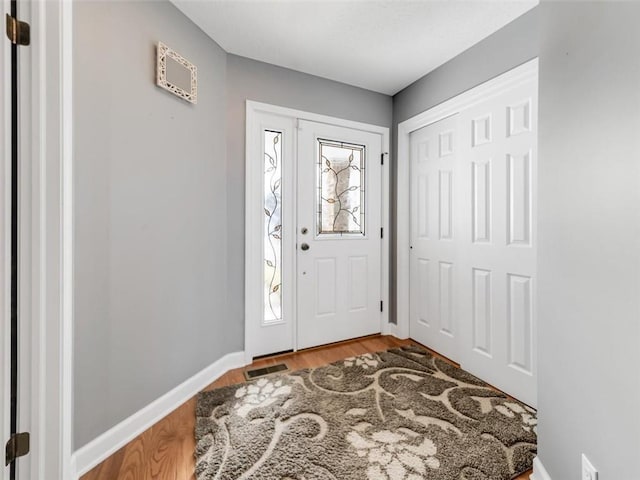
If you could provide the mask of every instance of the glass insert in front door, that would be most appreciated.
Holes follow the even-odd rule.
[[[317,225],[317,235],[354,235],[365,236],[365,146],[324,139],[318,139],[318,152],[317,169],[318,185],[317,204],[318,208]]]

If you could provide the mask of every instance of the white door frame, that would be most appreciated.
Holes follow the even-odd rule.
[[[11,71],[10,64],[10,43],[3,38],[0,48],[0,58],[3,75],[3,87],[0,98],[0,110],[3,114],[0,132],[0,143],[3,147],[0,158],[0,210],[2,217],[0,227],[0,351],[0,386],[2,390],[0,398],[0,444],[2,447],[10,435],[10,363],[11,359],[10,350],[10,331],[11,327],[10,316],[11,268],[11,251],[10,247],[11,235],[11,146],[10,142],[11,120],[10,104],[11,99],[10,78]],[[8,479],[8,470],[2,461],[0,480]],[[4,0],[2,16],[9,11],[9,2]]]
[[[23,1],[19,5],[18,18],[31,24],[31,46],[19,47],[20,61],[20,203],[20,222],[19,226],[20,266],[19,304],[20,314],[20,386],[19,429],[31,432],[31,452],[18,461],[18,480],[25,480],[29,478],[59,480],[76,479],[72,455],[72,352],[73,301],[72,262],[73,215],[72,181],[72,2],[67,0]],[[9,306],[6,296],[9,267],[4,259],[0,295],[3,322],[0,337],[2,368],[0,376],[4,393],[8,384],[6,365],[9,341],[6,337]],[[10,187],[8,154],[6,148],[0,163],[0,182],[5,192],[0,200],[0,209],[5,216],[0,241],[3,259],[8,258],[7,219],[10,212]],[[6,141],[11,129],[7,109],[10,92],[6,85],[2,92],[3,120],[0,136]],[[8,43],[3,34],[2,59],[3,67],[7,67]],[[3,411],[1,432],[3,446],[7,418]],[[0,480],[8,479],[8,470],[2,462]],[[3,0],[3,10],[8,11],[9,1]]]
[[[410,136],[412,132],[457,113],[481,101],[488,96],[500,91],[510,84],[529,78],[537,78],[538,72],[538,59],[535,58],[511,70],[460,94],[405,121],[398,125],[398,159],[397,186],[410,186]],[[410,312],[410,193],[409,188],[402,189],[398,187],[396,236],[397,240],[397,257],[396,276],[397,280],[396,329],[396,335],[400,338],[409,338]]]
[[[249,205],[263,204],[263,192],[247,187],[252,184],[252,179],[263,174],[262,163],[251,161],[261,155],[252,133],[256,123],[256,117],[262,113],[277,115],[293,119],[305,120],[355,129],[378,134],[382,136],[382,151],[385,157],[382,167],[382,224],[385,233],[382,240],[381,289],[381,298],[385,307],[381,313],[381,333],[386,334],[390,333],[392,327],[389,323],[388,297],[389,293],[389,203],[389,128],[362,123],[314,113],[247,100],[246,105],[245,170],[245,319],[245,361],[250,364],[253,358],[251,337],[254,325],[260,320],[258,316],[262,311],[262,290],[255,287],[255,282],[247,281],[263,275],[262,250],[263,218],[250,215]],[[283,259],[287,259],[295,272],[296,251],[283,252]],[[294,334],[294,351],[297,350],[296,339]],[[294,135],[295,149],[297,149],[297,140]]]

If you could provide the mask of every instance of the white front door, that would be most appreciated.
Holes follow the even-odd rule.
[[[343,127],[300,120],[298,133],[297,230],[297,348],[305,348],[380,332],[381,306],[381,186],[381,135]]]
[[[459,215],[456,195],[459,188],[458,156],[457,151],[458,115],[450,117],[411,133],[411,256],[410,329],[412,338],[457,362],[460,346],[460,337],[458,315],[459,300],[457,279],[460,267],[458,260],[460,230],[458,225]]]

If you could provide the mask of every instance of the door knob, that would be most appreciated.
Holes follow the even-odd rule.
[[[309,250],[309,245],[307,243],[303,243],[302,245],[301,243],[301,250],[305,251]]]

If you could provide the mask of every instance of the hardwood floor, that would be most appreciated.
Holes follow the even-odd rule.
[[[174,411],[82,477],[81,480],[195,480],[194,470],[195,464],[194,457],[195,399],[194,397]],[[286,354],[255,361],[251,366],[229,371],[204,390],[245,382],[243,370],[272,365],[285,360],[291,370],[321,366],[347,357],[384,350],[390,348],[417,343],[410,340],[400,340],[391,336],[372,336],[290,354]],[[529,472],[513,480],[529,480]]]

